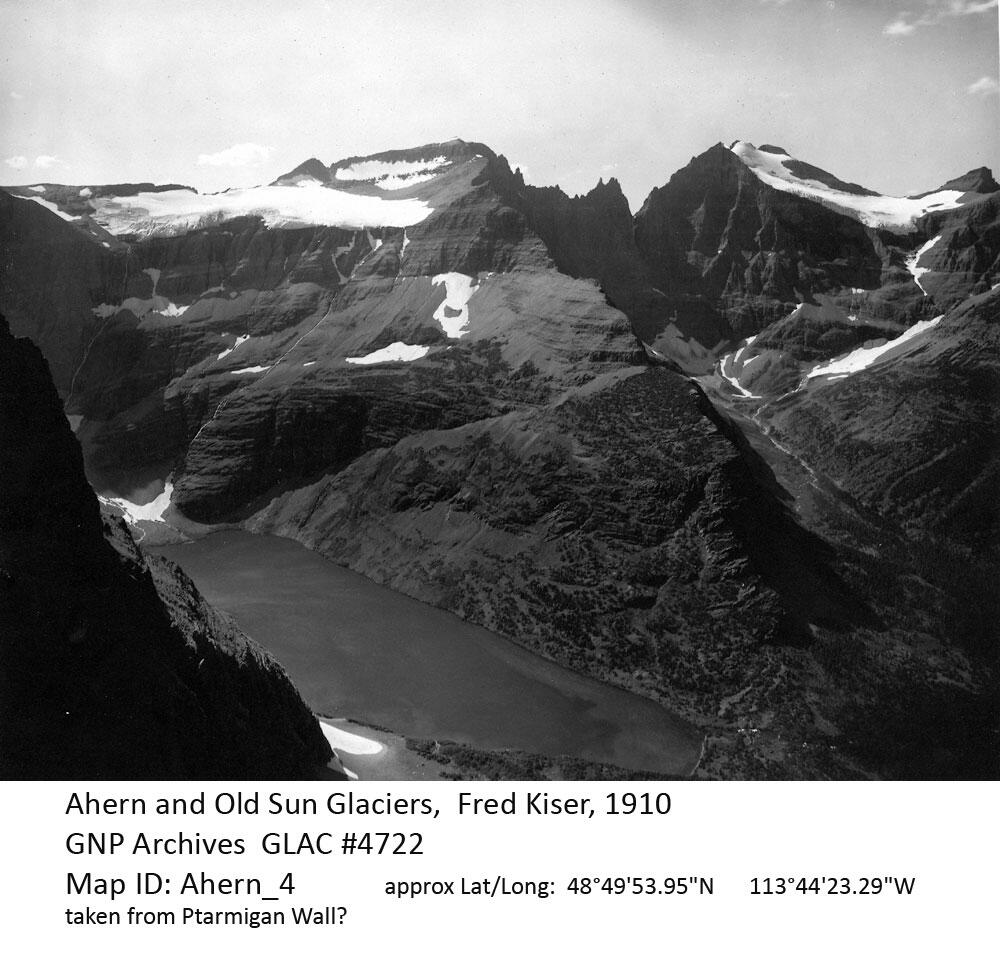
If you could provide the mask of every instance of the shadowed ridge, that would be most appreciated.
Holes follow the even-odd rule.
[[[206,605],[188,578],[165,559],[145,559],[121,521],[102,517],[97,500],[84,477],[82,457],[40,351],[26,339],[15,339],[0,317],[0,559],[0,776],[18,778],[292,778],[317,776],[332,754],[317,724],[281,668],[226,618]]]

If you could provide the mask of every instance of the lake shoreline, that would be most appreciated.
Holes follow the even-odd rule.
[[[316,713],[348,715],[361,726],[390,727],[401,737],[443,739],[487,751],[524,751],[620,766],[628,770],[684,777],[696,767],[703,737],[696,728],[655,701],[566,668],[503,637],[333,563],[291,539],[229,529],[180,544],[148,547],[180,564],[210,602],[231,614],[250,636],[278,658]]]

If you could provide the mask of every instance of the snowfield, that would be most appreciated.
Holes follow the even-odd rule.
[[[798,178],[782,162],[793,158],[789,154],[760,151],[751,144],[738,141],[730,148],[754,173],[761,181],[774,188],[817,201],[842,213],[848,214],[871,227],[880,227],[899,232],[909,232],[914,230],[914,220],[931,210],[956,208],[963,193],[955,190],[946,190],[919,198],[856,195],[838,190],[818,181]]]
[[[14,198],[37,203],[55,214],[64,220],[69,221],[77,221],[80,217],[67,214],[60,210],[56,204],[50,201],[44,199],[39,196],[32,196],[28,197],[20,196],[15,196]],[[44,190],[44,186],[39,188]]]
[[[173,490],[172,480],[169,476],[165,481],[163,491],[146,505],[140,505],[123,498],[99,496],[104,500],[121,508],[125,515],[126,520],[131,526],[141,521],[164,522],[163,515],[169,506]]]
[[[230,347],[224,350],[217,355],[216,361],[221,361],[244,343],[249,340],[250,336],[248,335],[237,336],[235,343]]]
[[[438,156],[428,160],[387,162],[376,160],[367,160],[336,169],[334,173],[334,179],[342,181],[361,181],[370,182],[384,190],[397,190],[431,180],[444,167],[451,164],[446,156]]]
[[[171,190],[157,193],[145,192],[129,197],[98,198],[95,202],[94,219],[115,235],[170,236],[244,216],[258,216],[271,228],[290,228],[313,225],[337,226],[351,228],[382,226],[401,227],[418,223],[427,217],[434,209],[426,203],[416,199],[390,200],[377,196],[363,196],[327,187],[314,181],[293,186],[264,186],[205,195],[185,190]]]
[[[822,376],[830,376],[845,377],[871,367],[880,359],[939,323],[943,316],[938,316],[933,319],[919,321],[896,338],[887,341],[883,344],[868,348],[862,347],[828,363],[818,366],[808,373],[807,378]]]
[[[922,246],[911,256],[906,259],[906,267],[913,277],[915,283],[921,290],[924,296],[928,295],[920,280],[922,276],[934,270],[927,268],[918,267],[920,258],[934,246],[943,237],[939,234],[927,242]]]
[[[361,357],[349,357],[344,360],[352,364],[368,365],[389,362],[408,362],[423,358],[429,351],[429,346],[411,345],[398,341],[378,350]]]
[[[168,302],[167,307],[160,309],[154,309],[157,313],[166,317],[178,317],[184,314],[190,306],[179,306],[172,302]]]
[[[451,272],[432,276],[432,286],[444,283],[446,292],[445,301],[434,311],[433,318],[438,322],[449,338],[459,338],[468,331],[465,327],[469,322],[468,303],[477,285],[477,279],[461,273]],[[447,310],[458,314],[449,316]]]
[[[353,755],[373,755],[379,753],[383,750],[383,745],[377,741],[354,734],[321,720],[319,721],[321,729],[332,749],[336,751]]]
[[[757,336],[755,335],[746,339],[737,352],[728,354],[722,357],[718,365],[719,374],[736,389],[742,398],[757,399],[762,397],[751,392],[740,383],[738,376],[747,363],[741,361],[743,355],[748,347],[752,345]]]

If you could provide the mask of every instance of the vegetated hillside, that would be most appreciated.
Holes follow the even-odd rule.
[[[167,560],[143,557],[121,520],[103,516],[83,473],[82,458],[39,350],[25,339],[15,339],[0,318],[0,576],[0,774],[20,778],[174,778],[315,777],[332,755],[317,723],[278,664],[243,635],[230,620],[206,605],[188,578]]]

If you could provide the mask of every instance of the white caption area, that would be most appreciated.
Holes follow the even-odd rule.
[[[987,952],[982,943],[995,935],[993,856],[982,849],[994,827],[996,787],[959,780],[939,784],[719,782],[374,782],[324,781],[5,782],[0,830],[6,858],[0,873],[7,939],[31,942],[31,952],[97,954],[139,952],[147,956],[207,953],[236,948],[242,956],[273,956],[275,951],[508,956],[514,946],[529,954],[687,953],[835,956],[889,952],[930,956]],[[387,852],[343,852],[344,837],[368,835],[376,850],[388,832]],[[620,811],[631,800],[641,810],[670,794],[669,813],[611,813],[611,793]],[[595,813],[551,813],[554,799]],[[82,807],[90,797],[101,809],[83,813],[69,810],[74,794]],[[89,891],[72,892],[68,874],[79,884],[90,873]],[[942,799],[962,809],[941,822]],[[111,834],[122,835],[113,855]],[[230,840],[228,854],[215,845]]]

